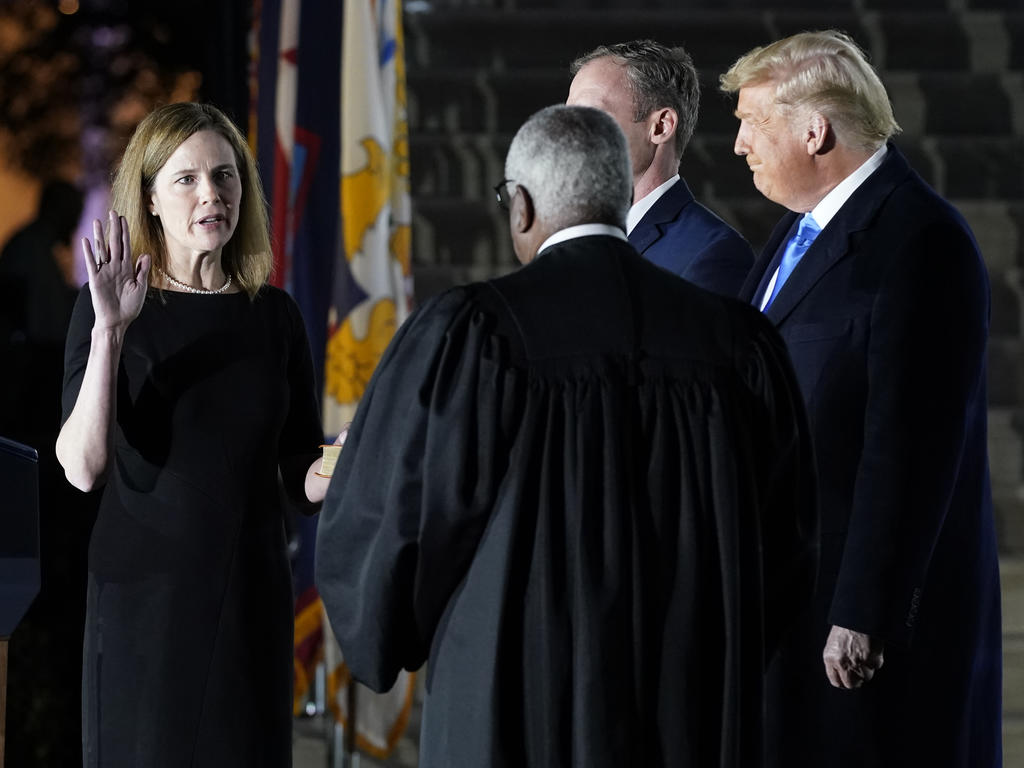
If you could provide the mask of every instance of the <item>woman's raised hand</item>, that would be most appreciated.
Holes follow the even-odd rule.
[[[99,219],[93,221],[93,239],[83,238],[82,242],[95,318],[95,328],[126,328],[141,312],[148,287],[148,278],[151,262],[149,254],[140,255],[137,263],[133,265],[127,224],[124,218],[111,210],[105,238],[102,223]]]

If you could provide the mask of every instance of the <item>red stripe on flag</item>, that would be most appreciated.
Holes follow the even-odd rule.
[[[289,226],[290,167],[279,140],[275,140],[273,183],[271,198],[272,225],[271,240],[273,255],[273,270],[270,283],[282,288],[286,281],[289,256],[286,252]]]

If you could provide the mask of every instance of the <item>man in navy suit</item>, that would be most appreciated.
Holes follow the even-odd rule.
[[[702,287],[723,295],[736,296],[753,262],[753,252],[745,240],[723,220],[695,200],[685,181],[679,175],[680,161],[697,122],[699,95],[697,74],[689,54],[682,47],[670,48],[648,40],[599,47],[573,62],[570,68],[573,77],[566,104],[596,107],[610,114],[626,135],[633,171],[633,203],[627,218],[627,238],[646,259]]]
[[[761,308],[785,339],[808,410],[819,470],[822,518],[821,567],[814,605],[773,663],[769,685],[769,766],[1000,766],[1001,629],[997,555],[987,462],[986,354],[990,284],[974,237],[960,214],[919,178],[890,139],[898,130],[885,89],[861,50],[842,32],[800,33],[742,56],[720,80],[723,92],[738,93],[736,153],[745,157],[758,191],[787,209],[744,285],[740,297]]]

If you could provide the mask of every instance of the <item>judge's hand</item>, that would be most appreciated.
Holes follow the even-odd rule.
[[[90,290],[95,316],[95,328],[124,330],[140,313],[147,293],[150,256],[144,254],[139,257],[137,264],[133,265],[128,228],[124,218],[111,210],[104,237],[103,224],[99,219],[93,221],[94,239],[82,238],[83,255],[88,273]]]
[[[838,688],[854,689],[871,680],[875,673],[883,664],[884,643],[881,639],[837,626],[832,626],[823,651],[823,658],[826,674],[832,685]]]

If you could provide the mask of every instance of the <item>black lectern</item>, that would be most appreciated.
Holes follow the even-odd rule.
[[[35,449],[0,437],[0,768],[4,761],[6,709],[7,662],[7,641],[40,589],[38,499],[38,455]]]

